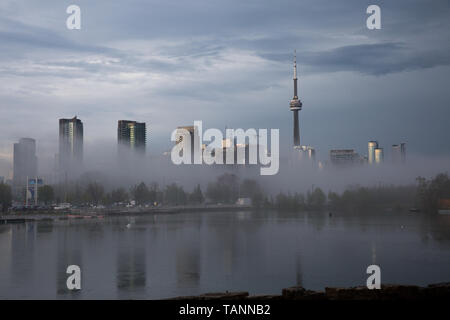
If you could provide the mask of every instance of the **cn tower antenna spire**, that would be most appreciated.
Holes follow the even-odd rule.
[[[294,84],[294,99],[296,99],[298,98],[297,83],[297,72],[296,55],[296,50],[294,50],[294,78],[293,76]]]
[[[291,99],[290,104],[290,110],[293,111],[294,119],[294,147],[300,147],[300,141],[299,124],[298,113],[302,108],[302,102],[299,100],[297,90],[297,74],[296,53],[296,49],[294,52],[294,76],[293,80],[294,84],[294,97]]]
[[[294,80],[297,80],[297,71],[296,56],[296,50],[294,50]]]

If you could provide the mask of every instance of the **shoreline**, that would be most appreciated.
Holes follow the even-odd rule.
[[[387,301],[410,300],[425,300],[450,299],[450,282],[431,284],[424,287],[413,285],[399,285],[391,284],[381,285],[381,289],[376,289],[370,290],[365,286],[343,288],[337,287],[327,287],[322,291],[308,290],[300,286],[296,286],[283,289],[280,295],[251,295],[247,292],[241,292],[209,293],[193,296],[181,296],[160,300],[281,300],[288,301],[292,300],[315,301],[323,301],[370,300]]]
[[[82,209],[53,210],[49,211],[20,211],[4,215],[0,215],[0,224],[9,224],[22,223],[36,221],[50,221],[59,220],[82,219],[101,219],[107,217],[134,216],[157,214],[171,214],[195,212],[224,212],[228,211],[232,212],[245,211],[251,211],[255,208],[251,206],[239,205],[203,205],[201,206],[178,206],[162,207],[140,208],[94,209],[90,208]]]

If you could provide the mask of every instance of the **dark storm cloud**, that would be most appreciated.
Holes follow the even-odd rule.
[[[432,51],[428,51],[418,52],[401,43],[383,43],[379,44],[369,44],[345,46],[326,51],[314,53],[301,53],[299,58],[303,63],[323,72],[342,71],[353,71],[367,74],[380,75],[391,73],[446,65],[450,65],[450,57],[446,52]]]

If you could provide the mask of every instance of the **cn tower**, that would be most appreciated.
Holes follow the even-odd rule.
[[[294,147],[299,146],[300,146],[299,120],[298,114],[299,112],[302,108],[302,102],[299,100],[297,92],[297,75],[296,54],[296,50],[294,53],[294,78],[293,76],[294,84],[294,96],[290,102],[290,110],[293,111],[294,117],[294,129],[293,133],[294,141]]]

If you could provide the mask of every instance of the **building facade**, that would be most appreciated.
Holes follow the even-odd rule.
[[[330,150],[330,162],[332,165],[343,166],[348,166],[362,163],[362,160],[358,153],[357,153],[352,149],[337,149],[335,150]]]
[[[120,152],[127,152],[131,151],[140,154],[145,154],[146,148],[146,124],[128,120],[118,120],[118,143]]]
[[[375,149],[379,148],[378,147],[378,142],[376,141],[369,141],[368,144],[368,163],[371,164],[375,163]]]
[[[83,158],[83,125],[82,121],[76,117],[69,119],[59,119],[59,155],[58,153],[59,170],[61,174],[66,174],[70,172],[75,172],[81,169]]]
[[[392,160],[394,164],[404,164],[406,161],[406,144],[404,143],[399,144],[401,145],[396,144],[392,145]]]
[[[384,159],[384,153],[383,148],[377,148],[374,151],[375,164],[379,164],[383,163]]]
[[[19,187],[25,187],[27,182],[27,178],[36,178],[37,174],[37,166],[36,147],[36,143],[34,139],[30,138],[21,138],[18,143],[14,143],[13,160],[13,182],[14,186]]]

